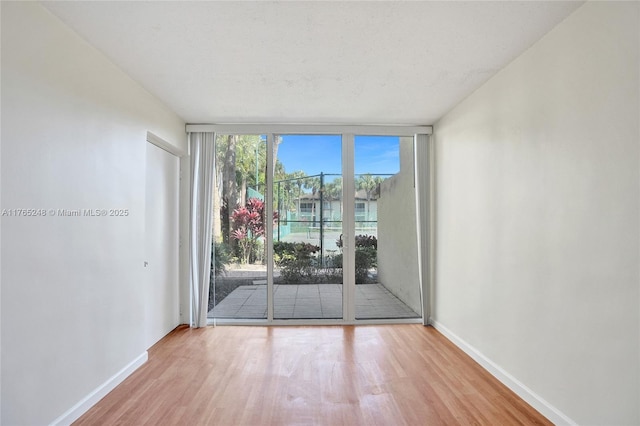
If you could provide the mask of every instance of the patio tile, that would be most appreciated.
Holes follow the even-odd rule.
[[[281,319],[289,319],[342,318],[342,284],[318,284],[290,285],[276,284],[274,288],[274,318]],[[397,318],[414,318],[419,316],[400,300],[391,293],[381,284],[356,285],[356,319]],[[223,318],[266,318],[266,285],[249,285],[239,287],[230,294],[209,312],[209,316]]]
[[[342,286],[338,284],[320,284],[319,287],[319,292],[322,293],[337,293],[341,294],[342,292]]]
[[[332,295],[322,294],[324,295],[320,295],[320,300],[329,302],[333,302],[342,301],[342,295],[340,294]]]
[[[297,298],[295,304],[297,306],[318,306],[320,303],[320,299],[318,298]]]
[[[226,296],[225,300],[228,299],[245,299],[249,297],[253,294],[253,292],[239,291],[237,292],[235,291],[230,294]]]
[[[322,319],[323,317],[321,312],[315,312],[311,313],[307,312],[295,312],[294,310],[294,313],[291,319]]]
[[[315,289],[306,290],[299,289],[297,295],[297,297],[308,298],[313,297],[317,298],[320,294],[317,288]]]

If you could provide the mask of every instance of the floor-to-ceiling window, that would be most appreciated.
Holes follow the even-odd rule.
[[[214,187],[213,240],[215,256],[210,295],[209,317],[229,321],[348,322],[362,320],[401,320],[421,318],[421,292],[419,268],[414,161],[414,137],[410,135],[375,136],[341,132],[316,134],[312,133],[260,132],[253,134],[219,132],[216,136],[216,181]]]
[[[213,203],[213,266],[209,298],[209,316],[220,318],[243,319],[267,319],[267,307],[266,220],[265,201],[266,179],[266,137],[262,135],[230,134],[217,134],[215,139],[216,151]]]
[[[413,138],[393,136],[355,136],[355,190],[354,194],[355,208],[355,319],[378,319],[415,318],[421,316],[421,297],[418,264],[414,171]]]

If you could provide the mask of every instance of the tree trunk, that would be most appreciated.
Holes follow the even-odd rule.
[[[282,137],[280,136],[275,136],[273,146],[273,161],[274,165],[276,164],[279,145],[282,141]]]
[[[238,193],[236,179],[236,150],[237,136],[228,134],[227,139],[224,161],[223,186],[222,194],[223,202],[226,207],[223,211],[222,226],[225,231],[223,235],[224,241],[229,244],[233,243],[228,236],[233,228],[232,217],[233,211],[237,208],[238,202]]]
[[[243,175],[240,191],[239,196],[239,205],[242,206],[246,206],[247,194],[247,180],[246,175]]]

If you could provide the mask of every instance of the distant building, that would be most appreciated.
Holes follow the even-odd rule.
[[[355,194],[355,218],[356,222],[377,222],[377,205],[378,191],[374,191],[369,200],[367,200],[366,191],[362,190],[358,190]],[[302,194],[300,198],[300,211],[296,215],[298,220],[305,220],[315,224],[320,222],[320,193],[312,194],[308,194]],[[325,200],[323,202],[322,220],[326,222],[336,221],[340,223],[342,215],[342,200]],[[357,225],[359,228],[363,225]]]

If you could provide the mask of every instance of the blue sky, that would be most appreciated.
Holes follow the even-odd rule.
[[[341,173],[341,135],[283,135],[281,144],[278,149],[278,157],[283,164],[287,173],[303,169],[309,176],[321,173]],[[399,170],[399,138],[386,136],[356,136],[355,143],[355,174],[369,173],[376,174],[396,174]]]

